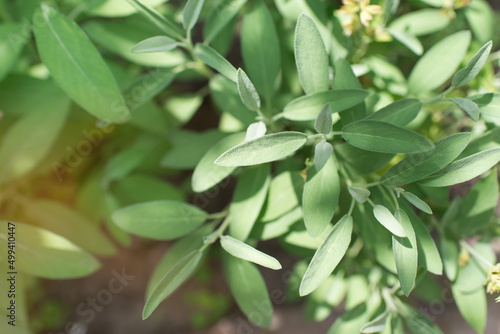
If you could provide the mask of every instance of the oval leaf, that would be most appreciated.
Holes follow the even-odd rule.
[[[405,192],[402,192],[403,197],[409,201],[409,202],[422,211],[428,214],[432,214],[432,211],[430,207],[422,200],[411,192],[403,191]]]
[[[304,145],[307,139],[307,135],[302,132],[282,132],[271,134],[246,142],[234,147],[220,155],[214,163],[220,166],[232,167],[241,166],[247,166],[260,164],[275,161],[286,157],[298,150]]]
[[[386,228],[390,232],[394,235],[402,238],[406,238],[407,234],[401,224],[391,213],[387,208],[381,205],[375,205],[373,209],[374,215],[378,222]]]
[[[385,311],[364,326],[361,330],[362,333],[377,333],[383,331],[386,327],[388,319],[390,319],[390,315],[388,311]]]
[[[417,133],[392,124],[380,121],[368,120],[362,120],[348,124],[342,130],[344,139],[351,145],[365,150],[384,153],[413,153],[429,151],[435,147],[428,139]]]
[[[221,32],[238,13],[243,6],[248,0],[232,0],[230,1],[225,1],[219,2],[215,8],[213,8],[204,23],[203,32],[204,39],[204,43],[208,44],[212,42],[217,35]]]
[[[454,34],[442,40],[436,44],[423,55],[416,64],[411,73],[408,80],[409,89],[413,94],[418,95],[422,93],[429,92],[439,87],[446,82],[455,71],[462,61],[468,49],[471,37],[470,31],[463,31]]]
[[[357,202],[362,204],[366,202],[370,195],[370,191],[367,189],[349,186],[348,189],[348,190],[351,195]]]
[[[272,306],[265,282],[256,266],[249,262],[230,256],[225,256],[223,260],[226,278],[229,284],[230,289],[235,300],[242,312],[253,322],[257,325],[265,328],[269,328],[272,322],[273,310]],[[255,314],[259,315],[257,318]]]
[[[415,282],[418,266],[418,251],[416,238],[411,221],[403,209],[398,209],[395,213],[396,218],[402,226],[407,237],[406,238],[393,236],[393,250],[399,279],[403,293],[408,296],[415,286]]]
[[[33,28],[40,57],[54,79],[65,92],[76,102],[90,113],[106,122],[121,123],[127,121],[130,117],[130,113],[113,75],[98,51],[86,35],[76,23],[68,19],[47,5],[43,4],[41,12],[35,14],[37,18],[43,18],[43,24],[35,24]]]
[[[15,232],[18,237],[16,241],[16,258],[23,260],[15,262],[15,269],[22,272],[42,278],[55,279],[61,279],[78,278],[90,275],[100,268],[100,263],[92,256],[88,253],[66,239],[54,233],[41,228],[23,223],[0,221],[0,245],[4,251],[8,249],[7,241],[9,237],[8,232],[8,228],[14,226]]]
[[[162,301],[170,295],[183,283],[192,275],[201,259],[203,255],[203,252],[196,250],[183,257],[177,262],[170,269],[161,280],[156,287],[151,293],[145,304],[142,315],[143,320],[149,317]]]
[[[452,282],[454,282],[457,276],[458,268],[458,263],[459,257],[458,246],[456,242],[444,234],[439,237],[439,247],[443,262],[444,271],[447,278]]]
[[[481,48],[473,57],[469,62],[466,67],[457,72],[452,81],[452,86],[459,87],[467,84],[474,79],[483,67],[487,60],[491,50],[492,46],[492,40],[483,45]]]
[[[299,291],[301,297],[309,294],[320,286],[330,275],[344,256],[350,244],[353,227],[353,221],[351,216],[345,215],[335,224],[325,239],[317,250],[306,271],[302,279]]]
[[[310,236],[314,238],[320,235],[326,228],[332,219],[338,203],[340,191],[340,183],[336,166],[333,157],[330,157],[324,167],[318,171],[314,165],[308,172],[307,179],[304,187],[302,199],[302,206],[304,214],[304,223]]]
[[[323,107],[321,111],[318,115],[315,122],[315,128],[318,133],[322,133],[326,135],[327,135],[331,132],[333,124],[332,114],[332,110],[330,104],[328,104]]]
[[[245,133],[237,133],[226,137],[219,141],[211,148],[204,155],[196,166],[192,176],[192,181],[191,183],[193,191],[198,192],[202,192],[211,188],[227,177],[234,171],[235,167],[224,167],[214,164],[214,161],[224,152],[243,141],[245,137]]]
[[[222,248],[227,251],[231,255],[244,260],[249,261],[274,270],[278,270],[282,268],[281,264],[274,258],[240,241],[229,236],[221,236],[220,241]]]
[[[425,152],[411,155],[404,159],[394,166],[381,177],[381,182],[387,185],[407,184],[421,179],[444,168],[458,156],[465,148],[468,145],[471,135],[470,133],[459,133],[447,137],[436,142],[435,149]]]
[[[188,0],[184,8],[183,13],[183,27],[188,31],[190,31],[194,26],[198,20],[201,11],[205,0]]]
[[[281,115],[283,117],[287,119],[296,121],[307,120],[315,120],[327,102],[332,104],[330,105],[332,113],[340,112],[360,103],[368,96],[368,92],[360,89],[341,89],[343,90],[326,91],[300,97],[292,101],[286,105]]]
[[[248,141],[259,138],[264,136],[267,130],[265,123],[261,122],[257,122],[249,125],[247,129],[245,140],[246,141]]]
[[[295,32],[295,39],[294,43],[295,57],[300,82],[306,94],[311,94],[328,90],[329,88],[329,78],[328,55],[320,33],[316,25],[312,19],[305,14],[301,14],[298,19]]]
[[[422,107],[422,103],[416,99],[403,99],[395,102],[387,106],[368,116],[367,119],[376,120],[387,122],[402,127],[410,123],[418,114]]]
[[[315,146],[314,161],[316,171],[320,171],[327,162],[328,160],[331,156],[333,152],[333,146],[329,143],[325,141],[322,141]]]
[[[213,48],[204,44],[198,43],[193,50],[193,54],[206,64],[220,73],[233,82],[237,82],[237,72],[236,68]]]
[[[452,285],[452,294],[460,313],[463,317],[474,329],[478,333],[484,333],[487,317],[487,301],[484,289],[478,289],[472,292],[464,292],[454,285]]]
[[[494,149],[487,150],[455,161],[445,168],[421,181],[420,183],[426,186],[433,187],[444,187],[464,182],[472,179],[482,174],[497,164],[500,160],[500,151],[499,147]]]
[[[182,202],[163,200],[136,204],[120,209],[113,214],[112,219],[118,226],[129,233],[156,240],[168,240],[178,238],[185,235],[194,230],[206,220],[208,214],[194,206]]]
[[[451,101],[470,116],[473,120],[477,122],[479,119],[479,109],[478,105],[474,102],[468,99],[464,98],[450,98],[450,102]]]
[[[237,85],[240,97],[242,101],[248,109],[255,111],[260,109],[261,102],[258,93],[255,88],[255,87],[245,72],[240,68],[239,68],[237,72]]]
[[[176,41],[166,36],[157,36],[146,39],[140,42],[130,50],[135,53],[147,53],[158,52],[169,51],[174,49],[179,45]]]

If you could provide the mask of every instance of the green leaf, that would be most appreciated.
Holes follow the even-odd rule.
[[[483,121],[484,120],[489,123],[499,126],[500,124],[500,93],[486,93],[484,94],[480,94],[468,97],[471,100],[478,105]]]
[[[392,154],[373,152],[363,150],[345,143],[346,144],[338,144],[334,146],[334,151],[339,163],[343,165],[350,174],[357,175],[366,175],[376,171],[386,166],[392,159],[394,155]]]
[[[446,82],[455,71],[462,61],[468,49],[471,37],[470,31],[461,31],[445,38],[436,44],[425,53],[419,60],[414,67],[408,79],[409,89],[414,95],[419,95],[423,93],[429,92],[439,87]]]
[[[333,146],[329,143],[325,141],[322,141],[315,146],[314,161],[316,171],[320,171],[327,162],[332,155],[333,151]]]
[[[259,0],[253,2],[254,6],[252,10],[246,13],[243,20],[241,31],[241,41],[242,55],[246,71],[260,95],[269,101],[274,94],[281,70],[281,56],[279,39],[273,19],[269,10],[263,1]]]
[[[203,252],[199,250],[195,250],[178,260],[163,277],[156,287],[151,293],[145,304],[142,315],[143,320],[149,317],[162,301],[170,295],[183,283],[191,276],[197,267],[203,255]]]
[[[299,132],[288,131],[271,134],[249,141],[243,143],[230,149],[219,156],[215,162],[216,165],[230,167],[255,165],[279,160],[288,156],[302,147],[305,143],[307,139],[307,135]]]
[[[484,66],[487,60],[491,50],[492,46],[492,41],[490,41],[482,46],[469,62],[466,67],[457,72],[453,78],[452,85],[456,87],[460,87],[467,84],[473,80],[478,74]]]
[[[276,219],[298,206],[303,185],[303,179],[299,172],[291,171],[284,171],[273,178],[270,185],[266,203],[264,209],[261,220],[264,222],[268,222]]]
[[[129,110],[114,78],[99,52],[92,44],[87,36],[76,23],[68,19],[47,5],[42,5],[42,10],[37,12],[36,16],[43,19],[43,24],[33,25],[38,51],[43,62],[56,82],[71,98],[91,114],[107,122],[121,123],[127,121],[130,117]]]
[[[116,253],[116,249],[100,229],[100,227],[77,212],[57,202],[50,200],[29,201],[24,207],[25,214],[33,220],[40,227],[55,233],[67,239],[78,246],[90,252],[103,256],[108,256]]]
[[[452,282],[456,280],[458,269],[458,262],[459,258],[458,247],[457,243],[446,235],[442,234],[439,239],[439,246],[440,252],[443,262],[444,271],[448,279]]]
[[[392,124],[380,121],[370,120],[362,120],[348,124],[342,130],[343,134],[342,136],[349,144],[365,150],[384,153],[413,153],[429,151],[435,147],[428,139],[417,133]]]
[[[403,238],[407,238],[407,233],[403,227],[401,222],[396,219],[387,208],[381,205],[375,205],[373,209],[373,213],[378,222],[394,235]]]
[[[25,24],[11,23],[4,23],[6,22],[0,24],[0,59],[2,60],[0,63],[0,82],[7,76],[7,74],[15,68],[15,64],[19,57],[21,52],[29,39],[23,36],[24,30],[29,28]]]
[[[64,126],[69,110],[69,99],[64,102],[66,103],[54,104],[52,108],[47,108],[40,107],[32,110],[18,120],[5,131],[0,147],[0,161],[2,161],[0,168],[0,184],[7,182],[25,175],[37,167],[48,154],[59,136]]]
[[[294,44],[295,56],[300,82],[306,94],[311,94],[329,90],[329,78],[328,55],[320,33],[312,18],[305,14],[301,14],[298,19],[295,32],[295,39]]]
[[[445,15],[443,15],[441,9],[423,9],[410,12],[397,18],[388,26],[391,31],[401,31],[413,36],[421,36],[437,32],[442,30],[449,25],[451,21],[449,17]]]
[[[99,269],[100,264],[95,258],[85,251],[68,240],[54,233],[38,227],[22,223],[14,222],[0,221],[0,245],[4,251],[8,249],[7,241],[9,237],[8,232],[8,227],[15,226],[16,240],[16,258],[22,260],[15,263],[16,270],[31,275],[43,278],[54,279],[63,279],[78,278],[90,275]]]
[[[472,179],[482,174],[497,164],[500,160],[500,151],[499,147],[494,149],[487,150],[455,161],[443,169],[422,180],[420,183],[426,186],[433,187],[444,187],[464,182]]]
[[[249,261],[274,270],[278,270],[282,268],[281,264],[273,257],[266,254],[238,240],[226,235],[227,236],[221,236],[220,241],[222,248],[227,251],[231,255],[244,260]]]
[[[481,0],[474,0],[466,7],[464,11],[466,19],[471,29],[473,34],[480,43],[485,43],[493,38],[495,23],[495,14],[493,10],[487,1]]]
[[[264,204],[270,183],[270,165],[266,164],[244,170],[240,176],[236,187],[232,201],[229,208],[229,214],[231,217],[231,222],[229,228],[229,234],[238,240],[245,241],[248,237]]]
[[[206,152],[197,165],[193,173],[191,185],[194,192],[202,192],[211,188],[227,177],[234,171],[235,167],[224,167],[214,164],[214,161],[224,152],[238,144],[244,140],[245,134],[243,133],[237,133],[226,137],[219,141],[211,148]]]
[[[402,194],[405,199],[407,200],[417,208],[422,211],[428,214],[432,214],[432,211],[430,207],[422,200],[417,196],[410,192],[404,191]]]
[[[302,199],[302,206],[304,214],[304,222],[310,236],[314,238],[320,235],[327,227],[334,215],[338,203],[340,192],[340,182],[336,166],[333,157],[330,157],[324,167],[318,171],[314,165],[308,172],[307,179],[304,187]]]
[[[209,46],[199,43],[197,43],[192,53],[206,64],[214,69],[232,81],[237,83],[237,71],[235,67],[227,60],[214,49]]]
[[[334,68],[335,70],[335,74],[333,80],[333,86],[335,90],[344,89],[361,89],[362,87],[351,66],[345,59],[341,58],[336,60]],[[365,103],[361,101],[361,102],[345,110],[340,114],[341,120],[342,125],[346,125],[355,121],[363,119],[366,115],[366,108]]]
[[[400,302],[399,301],[398,310],[403,316],[404,321],[407,327],[412,334],[444,334],[437,325],[432,322],[425,316],[420,313],[409,306]]]
[[[227,280],[232,294],[241,311],[254,323],[259,326],[266,328],[270,328],[272,321],[273,309],[265,282],[256,266],[249,262],[230,256],[225,256],[223,259],[225,274]]]
[[[228,24],[238,13],[248,0],[231,0],[227,1],[220,1],[218,5],[212,9],[205,22],[203,30],[204,42],[209,43],[213,41],[216,37]]]
[[[190,204],[175,201],[165,200],[136,204],[120,209],[113,214],[112,219],[122,229],[132,234],[156,240],[168,240],[181,237],[193,231],[203,223],[207,217],[207,213]]]
[[[479,108],[477,104],[469,99],[463,98],[450,98],[450,101],[457,105],[457,106],[469,115],[473,120],[477,122],[479,119]]]
[[[354,199],[359,203],[361,203],[361,204],[366,202],[370,195],[370,191],[367,189],[349,186],[348,189],[349,192]]]
[[[299,291],[301,297],[309,294],[320,286],[330,275],[344,256],[350,244],[353,227],[353,221],[351,216],[345,215],[334,225],[326,238],[318,248],[305,273],[302,279]]]
[[[484,333],[487,319],[487,301],[484,289],[478,289],[472,292],[463,292],[454,285],[452,285],[452,291],[453,297],[461,315],[474,329],[478,333]]]
[[[186,31],[190,31],[195,25],[198,20],[201,11],[204,3],[204,0],[188,0],[183,10],[183,26]]]
[[[462,203],[457,226],[459,233],[465,236],[470,236],[476,231],[486,227],[490,222],[492,218],[498,202],[499,192],[497,173],[496,169],[493,169],[488,176],[478,181],[467,193]]]
[[[332,112],[330,104],[326,104],[318,115],[315,122],[315,128],[318,133],[322,133],[326,135],[330,134],[333,126]]]
[[[206,236],[212,232],[212,226],[206,225],[191,234],[179,240],[167,250],[156,266],[149,279],[146,291],[146,299],[151,298],[152,293],[162,280],[163,278],[180,259],[199,249],[204,245],[203,241],[203,237]]]
[[[258,237],[261,241],[273,239],[281,236],[289,232],[294,224],[303,218],[302,209],[299,207],[297,207],[289,212],[285,213],[277,219],[273,221],[266,222],[265,224],[260,224],[256,225],[252,232],[251,237]]]
[[[382,121],[403,127],[408,124],[414,119],[416,118],[418,114],[422,107],[422,103],[416,99],[402,99],[390,104],[387,106],[368,116],[367,119],[374,120]]]
[[[377,333],[382,331],[386,328],[388,320],[390,319],[390,313],[386,310],[371,321],[366,324],[365,325],[361,330],[361,333]]]
[[[92,1],[86,1],[80,5],[86,5],[84,11],[94,16],[111,17],[121,17],[128,16],[135,13],[137,11],[134,7],[123,5],[123,0],[96,0]],[[157,6],[161,4],[163,0],[141,0],[141,4],[142,3],[149,6]]]
[[[387,185],[407,184],[421,179],[444,168],[458,156],[465,148],[469,142],[471,135],[470,133],[458,133],[440,140],[435,143],[435,148],[430,151],[411,155],[404,159],[394,166],[381,177],[381,182]]]
[[[416,55],[420,56],[422,55],[424,50],[422,44],[418,38],[411,34],[407,32],[402,30],[392,29],[388,29],[387,32]]]
[[[368,96],[368,92],[360,89],[347,89],[345,90],[338,90],[322,92],[300,97],[292,101],[286,105],[281,115],[287,119],[296,121],[307,120],[312,120],[316,119],[325,105],[325,104],[330,103],[332,113],[340,112],[360,103]]]
[[[257,91],[256,91],[255,87],[245,72],[240,68],[239,68],[237,72],[237,83],[238,91],[242,101],[248,109],[255,111],[260,109],[261,103],[260,98]]]
[[[176,41],[166,36],[155,36],[142,41],[132,48],[131,52],[138,53],[147,53],[160,52],[169,51],[174,49],[179,45]]]
[[[411,222],[408,216],[404,210],[399,209],[394,213],[397,220],[401,225],[407,237],[403,237],[393,236],[393,248],[398,275],[402,290],[405,295],[408,296],[415,286],[415,282],[418,266],[418,252],[416,236]]]
[[[139,13],[154,25],[167,35],[167,36],[177,40],[181,40],[185,37],[182,29],[169,19],[168,19],[153,8],[139,0],[127,0],[127,2],[133,6]]]
[[[259,138],[264,136],[267,130],[265,123],[264,123],[260,121],[260,122],[253,123],[248,126],[246,134],[245,141],[248,141]]]

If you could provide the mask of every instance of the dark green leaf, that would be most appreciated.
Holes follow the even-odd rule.
[[[336,166],[333,157],[330,157],[322,169],[318,171],[314,165],[308,172],[307,179],[304,187],[302,199],[302,206],[304,214],[304,222],[310,236],[314,238],[319,236],[326,228],[332,219],[338,203],[340,192],[340,182]]]
[[[114,78],[99,52],[92,44],[87,36],[76,23],[68,19],[47,5],[42,5],[42,10],[35,14],[43,19],[43,24],[34,25],[35,38],[40,56],[52,76],[62,89],[74,100],[91,114],[107,122],[121,123],[127,121],[130,117],[129,110]]]
[[[203,223],[207,217],[207,213],[192,205],[181,202],[166,200],[135,204],[121,209],[115,212],[112,217],[113,221],[121,228],[127,232],[147,238],[158,240],[168,240],[181,237],[193,231]]]
[[[376,171],[387,165],[392,159],[394,155],[392,154],[373,152],[363,150],[345,143],[346,144],[338,144],[334,146],[334,151],[339,163],[343,165],[350,174],[357,175],[365,175]]]
[[[388,29],[389,34],[392,36],[402,44],[404,45],[411,51],[415,54],[419,56],[423,54],[424,49],[422,44],[418,38],[411,34],[403,30],[393,29]]]
[[[295,39],[294,46],[296,63],[301,84],[305,93],[310,94],[321,92],[329,89],[329,78],[328,55],[320,33],[312,18],[305,14],[301,14],[298,19],[295,32]]]
[[[473,120],[477,122],[479,119],[479,109],[478,105],[474,102],[468,99],[464,98],[450,98],[450,101],[457,105],[457,106],[469,115]]]
[[[425,152],[410,155],[394,166],[382,176],[381,181],[385,184],[390,185],[405,184],[413,182],[421,179],[444,168],[458,156],[462,152],[469,142],[471,133],[458,133],[442,139],[435,143],[435,149]]]
[[[407,214],[402,209],[398,209],[395,213],[396,218],[403,228],[407,238],[401,237],[393,236],[393,248],[398,275],[402,290],[405,295],[408,296],[415,286],[415,282],[418,266],[418,252],[416,236],[411,222]]]
[[[0,81],[4,79],[10,71],[12,71],[15,67],[15,63],[19,58],[21,52],[29,39],[23,35],[23,31],[27,28],[25,24],[11,23],[6,23],[4,22],[0,24],[0,59],[2,60],[0,63]]]
[[[343,137],[349,144],[365,150],[384,153],[413,153],[429,151],[435,147],[428,139],[417,133],[392,124],[380,121],[368,120],[361,120],[347,125],[342,129]]]
[[[467,84],[474,79],[481,70],[485,64],[487,60],[491,50],[492,46],[492,41],[490,41],[481,47],[481,48],[473,57],[469,62],[466,67],[457,72],[453,78],[452,82],[452,86],[459,87]]]
[[[269,162],[279,160],[288,156],[302,147],[305,143],[307,139],[307,135],[303,133],[290,131],[288,132],[282,132],[271,134],[246,142],[234,147],[220,155],[215,162],[216,165],[230,167],[255,165]]]
[[[418,114],[422,107],[422,103],[416,99],[403,99],[395,102],[387,106],[368,116],[367,119],[376,120],[387,122],[395,125],[403,127],[411,122]]]
[[[335,68],[335,72],[333,82],[333,86],[335,90],[344,89],[361,89],[362,87],[350,64],[344,58],[340,58],[336,60],[334,68]],[[361,102],[345,110],[340,114],[341,120],[342,125],[346,125],[355,121],[363,119],[366,115],[366,108],[365,104],[362,100]]]
[[[302,279],[300,286],[300,295],[303,296],[307,295],[318,288],[330,275],[344,256],[350,244],[353,225],[352,217],[345,215],[335,224],[324,241],[317,250],[307,269],[307,270]]]

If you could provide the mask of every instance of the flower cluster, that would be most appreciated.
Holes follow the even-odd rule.
[[[382,13],[382,8],[378,5],[370,5],[370,0],[343,0],[343,6],[336,12],[341,16],[342,24],[345,34],[349,36],[354,32],[358,30],[363,26],[368,27],[370,23],[373,19],[375,15]]]
[[[496,293],[500,293],[500,263],[499,263],[492,267],[488,270],[488,277],[485,283],[487,286],[487,292],[491,294]],[[500,297],[496,297],[496,302],[500,302]]]

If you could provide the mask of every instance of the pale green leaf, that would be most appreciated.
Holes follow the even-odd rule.
[[[429,92],[439,87],[447,81],[456,70],[462,61],[468,49],[471,37],[470,31],[461,31],[441,40],[426,52],[419,60],[414,67],[408,79],[409,89],[415,96],[423,93]]]
[[[346,143],[344,144],[338,144],[334,146],[334,152],[340,163],[345,167],[349,174],[358,175],[365,175],[376,171],[386,166],[393,158],[394,154],[372,152],[357,148]]]
[[[193,274],[203,255],[202,251],[196,250],[178,260],[163,277],[156,287],[151,293],[146,301],[143,311],[142,316],[143,319],[148,318],[161,302],[171,294]]]
[[[428,214],[432,214],[432,210],[431,209],[426,203],[417,196],[410,192],[405,191],[403,192],[402,193],[403,197],[420,210]]]
[[[156,240],[168,240],[181,237],[193,231],[201,225],[207,219],[207,213],[192,205],[181,202],[166,200],[162,200],[136,204],[120,209],[113,214],[112,219],[122,229],[132,234]]]
[[[352,217],[345,215],[334,225],[326,238],[319,247],[309,265],[306,272],[303,277],[300,286],[299,292],[301,296],[307,295],[318,288],[330,275],[344,256],[350,244],[353,225]]]
[[[307,120],[312,120],[316,119],[325,105],[325,104],[330,103],[332,113],[340,112],[360,103],[368,96],[368,92],[360,89],[347,89],[343,90],[337,90],[321,92],[297,98],[286,105],[281,115],[287,119],[296,121]]]
[[[228,24],[238,13],[248,0],[230,0],[228,1],[220,1],[218,5],[211,11],[206,20],[204,25],[203,32],[204,39],[205,43],[209,43],[213,41],[217,36]]]
[[[230,256],[225,256],[223,260],[225,271],[225,275],[229,285],[232,294],[241,311],[254,323],[259,326],[266,328],[270,327],[272,322],[273,310],[266,284],[262,276],[256,266],[249,262]],[[258,318],[255,314],[259,314]]]
[[[314,157],[314,163],[316,171],[320,171],[327,162],[332,155],[333,151],[333,146],[329,143],[325,141],[322,141],[315,146]]]
[[[435,149],[421,153],[413,154],[404,159],[394,166],[381,177],[381,182],[388,185],[407,184],[421,179],[444,168],[458,156],[465,148],[469,142],[471,135],[470,133],[458,133],[442,139],[435,143]]]
[[[311,94],[329,90],[329,78],[328,55],[320,33],[312,18],[305,14],[301,14],[298,18],[295,33],[295,39],[294,44],[295,56],[300,82],[306,94]]]
[[[300,196],[304,182],[302,177],[299,172],[293,171],[286,171],[275,176],[271,182],[264,211],[261,220],[264,222],[268,222],[276,219],[298,206],[300,200]]]
[[[403,30],[393,29],[388,29],[389,34],[392,36],[402,44],[404,45],[411,51],[415,54],[419,56],[423,54],[424,49],[422,44],[418,38],[411,34]]]
[[[264,123],[260,121],[260,122],[253,123],[248,126],[245,138],[245,141],[248,141],[259,138],[264,136],[267,130],[265,123]]]
[[[8,73],[14,69],[16,61],[20,58],[20,54],[29,39],[25,37],[24,32],[28,28],[25,24],[1,22],[0,27],[0,82],[6,77]]]
[[[342,130],[342,136],[349,144],[365,150],[384,153],[415,153],[429,151],[435,147],[428,139],[417,133],[386,122],[371,120],[362,120],[348,124]]]
[[[435,187],[444,187],[464,182],[472,179],[482,174],[497,164],[500,160],[500,151],[499,147],[494,149],[487,150],[455,161],[443,169],[422,180],[420,183],[426,186]]]
[[[195,25],[198,20],[200,14],[205,0],[188,0],[183,10],[183,26],[185,30],[190,31]]]
[[[142,41],[133,47],[131,51],[135,53],[147,53],[160,52],[169,51],[174,49],[179,45],[176,41],[166,36],[155,36]]]
[[[416,236],[411,222],[408,216],[404,210],[398,209],[395,213],[396,218],[403,228],[407,238],[401,237],[393,236],[393,248],[398,275],[402,290],[405,295],[408,296],[415,286],[415,282],[418,266],[418,252]]]
[[[240,68],[239,68],[237,72],[237,85],[240,97],[242,101],[248,109],[255,111],[260,109],[261,102],[258,93],[253,84],[245,72]]]
[[[493,10],[487,1],[481,0],[474,0],[464,9],[465,16],[473,34],[480,43],[485,43],[490,40],[494,37],[495,25],[495,14]]]
[[[91,1],[82,2],[81,5],[85,4],[85,12],[91,14],[92,16],[113,17],[121,17],[128,16],[135,13],[137,10],[132,6],[123,5],[123,0],[89,0]],[[164,0],[140,0],[144,5],[153,6],[157,6],[161,4]]]
[[[412,334],[444,334],[437,325],[432,322],[425,316],[419,312],[407,305],[400,302],[399,301],[398,310],[401,314],[406,325]]]
[[[469,115],[473,120],[477,122],[479,119],[479,108],[477,104],[469,99],[465,98],[450,98],[450,101],[457,105],[457,106]]]
[[[42,9],[34,15],[43,19],[43,24],[34,24],[34,30],[38,51],[43,62],[56,82],[72,99],[90,113],[106,122],[120,123],[125,122],[130,118],[130,113],[123,97],[111,72],[98,51],[78,25],[47,5],[42,5]]]
[[[289,232],[293,225],[304,217],[302,211],[301,207],[297,207],[289,212],[284,214],[277,219],[273,221],[266,222],[265,224],[257,224],[252,232],[251,236],[257,236],[261,240],[268,240],[273,239],[279,237],[288,232]]]
[[[269,10],[262,0],[253,1],[253,8],[246,13],[244,17],[241,29],[241,47],[244,67],[251,80],[259,93],[264,99],[269,101],[275,92],[281,71],[281,57],[280,44],[276,28],[273,19]]]
[[[255,223],[264,204],[270,183],[270,165],[266,164],[246,169],[240,176],[229,209],[229,213],[231,221],[229,228],[229,234],[238,240],[245,241],[248,237]]]
[[[192,176],[192,181],[191,183],[193,191],[198,192],[202,192],[211,188],[227,177],[234,171],[235,167],[224,167],[214,164],[214,161],[223,153],[232,147],[240,143],[244,140],[245,134],[243,133],[237,133],[226,137],[219,141],[211,148],[204,155],[196,166]]]
[[[461,315],[474,329],[478,333],[484,333],[487,317],[487,305],[486,292],[482,289],[478,289],[472,292],[463,292],[454,285],[452,285],[452,289],[453,297]]]
[[[457,276],[459,255],[458,250],[458,246],[456,242],[444,234],[442,234],[439,239],[439,246],[440,252],[443,262],[444,271],[447,277],[451,282],[455,281]]]
[[[332,129],[333,123],[332,114],[332,110],[330,104],[326,104],[318,115],[315,122],[315,128],[318,133],[322,133],[326,135],[330,134]]]
[[[249,261],[274,270],[278,270],[282,268],[280,263],[273,257],[266,254],[238,240],[226,235],[227,236],[221,236],[220,241],[222,248],[227,251],[231,255],[244,260]]]
[[[377,333],[382,331],[386,328],[388,320],[390,319],[390,314],[387,310],[382,313],[369,322],[361,329],[361,333]]]
[[[441,9],[424,9],[420,10],[412,11],[397,18],[389,25],[389,29],[392,30],[402,31],[412,36],[422,36],[440,31],[450,24],[451,20],[448,16],[442,14]]]
[[[19,259],[15,264],[15,270],[39,277],[51,279],[61,279],[78,278],[90,275],[100,268],[100,264],[95,258],[85,251],[68,240],[59,235],[41,228],[23,223],[14,222],[0,221],[0,246],[6,251],[8,247],[7,241],[9,237],[8,232],[8,227],[15,226],[16,242],[16,258]]]
[[[303,133],[290,131],[288,132],[282,132],[271,134],[249,141],[245,142],[226,151],[215,160],[215,164],[228,167],[245,166],[255,165],[279,160],[290,155],[302,147],[305,143],[307,139],[307,135]]]
[[[311,167],[308,172],[307,179],[304,187],[302,199],[302,205],[304,216],[304,222],[310,236],[314,238],[320,235],[326,228],[332,219],[338,203],[340,192],[340,182],[336,166],[333,157],[330,157],[322,169],[318,171],[315,166]]]
[[[370,191],[367,189],[356,187],[349,186],[348,189],[349,192],[354,199],[359,203],[361,203],[361,204],[366,202],[370,195]]]
[[[232,81],[237,83],[237,72],[236,68],[213,48],[204,44],[198,43],[193,50],[193,54],[206,64],[214,69]]]
[[[478,105],[481,116],[484,121],[491,123],[497,126],[500,126],[500,93],[486,93],[484,94],[480,94],[468,97],[471,100]]]
[[[492,46],[492,41],[490,41],[481,47],[481,48],[473,57],[469,62],[466,67],[457,72],[453,78],[452,82],[452,86],[459,87],[467,84],[474,79],[481,70],[485,64],[487,60],[491,50]]]
[[[410,123],[414,119],[416,118],[418,114],[422,107],[422,103],[416,99],[402,99],[388,105],[372,114],[367,117],[367,119],[376,120],[387,122],[402,127]]]
[[[387,208],[381,205],[375,205],[373,209],[373,213],[378,222],[394,235],[402,238],[406,238],[407,234],[401,223],[394,216]]]

